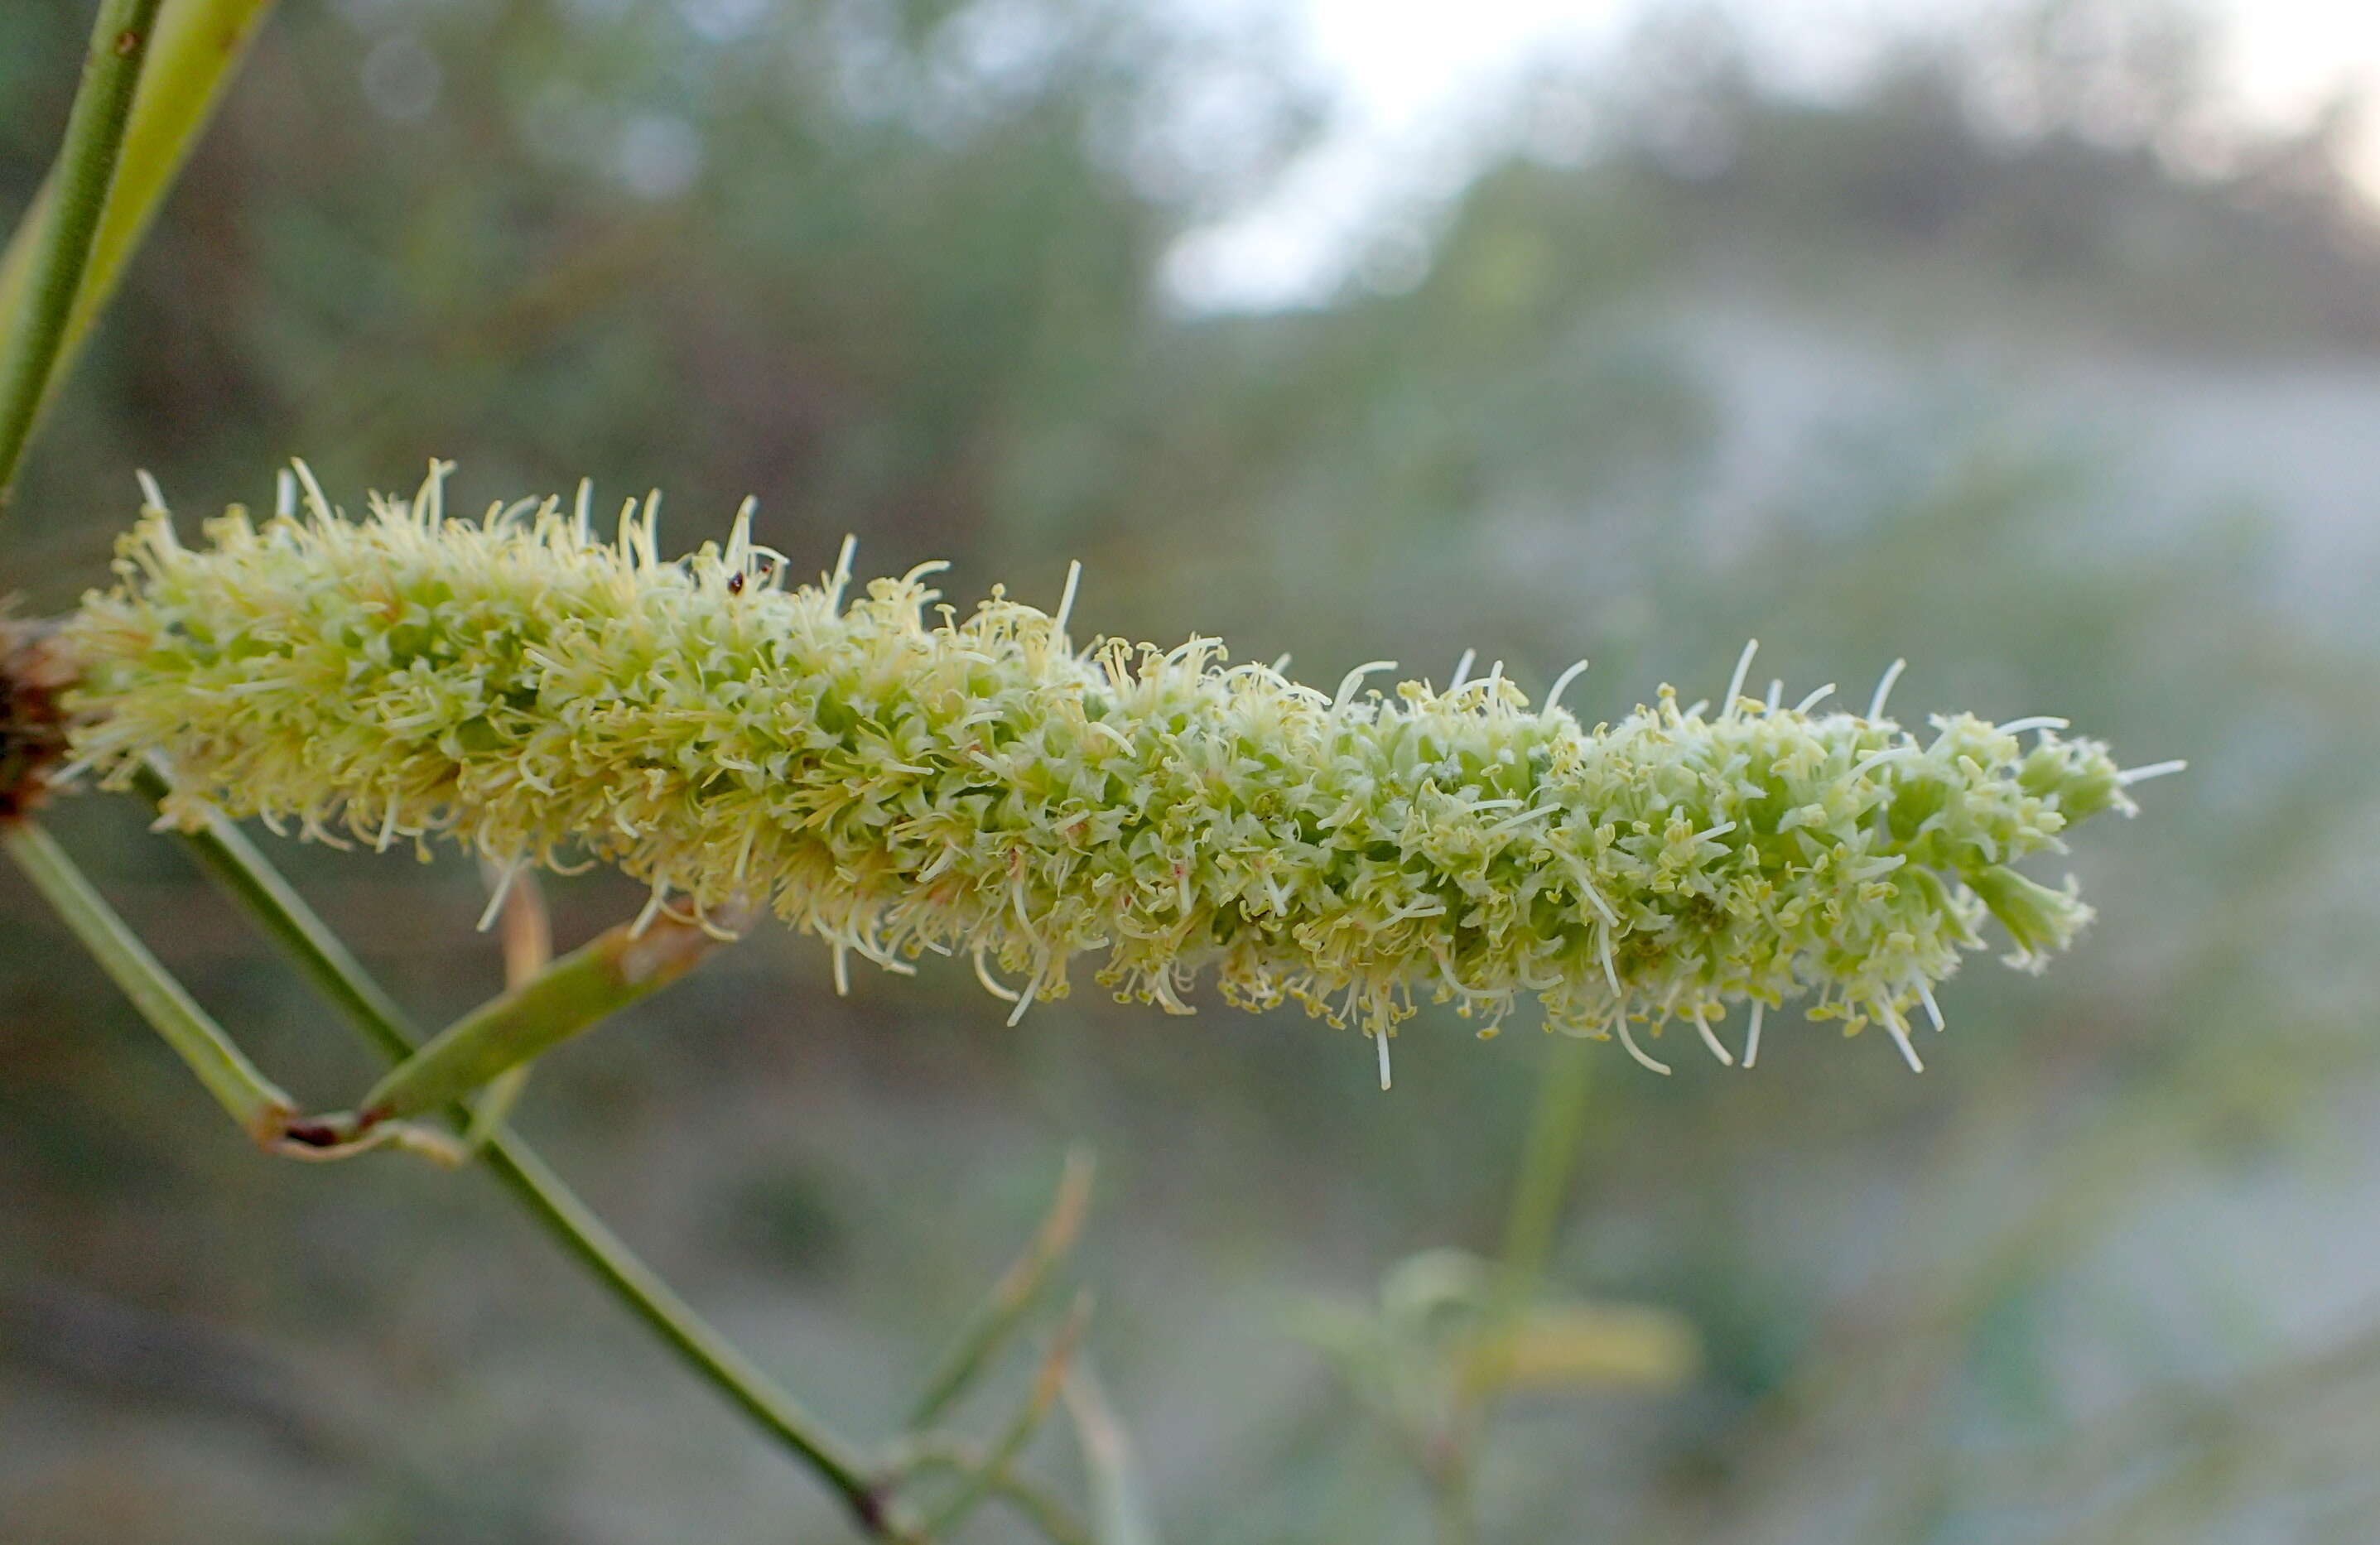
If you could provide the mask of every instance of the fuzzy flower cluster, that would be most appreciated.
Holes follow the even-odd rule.
[[[1326,694],[1196,638],[1171,650],[1103,639],[1077,650],[1056,616],[994,594],[962,618],[923,583],[931,564],[848,596],[849,552],[821,585],[787,590],[783,560],[748,541],[748,504],[728,540],[671,561],[657,553],[652,501],[625,510],[615,542],[590,536],[585,502],[523,501],[472,524],[444,517],[437,466],[419,495],[346,520],[313,489],[260,526],[236,508],[185,548],[155,497],[122,546],[117,589],[88,597],[63,636],[81,670],[77,756],[107,774],[159,755],[178,786],[169,817],[214,809],[382,847],[442,832],[504,864],[610,861],[698,917],[758,900],[834,948],[901,971],[925,951],[968,955],[987,988],[1018,1006],[1064,994],[1076,956],[1104,953],[1099,978],[1124,996],[1184,1012],[1184,989],[1210,966],[1231,1003],[1259,1009],[1290,998],[1379,1041],[1424,998],[1454,1002],[1491,1029],[1526,997],[1556,1030],[1621,1040],[1652,1067],[1630,1028],[1688,1022],[1721,1062],[1731,1058],[1713,1025],[1749,1002],[1753,1060],[1763,1009],[1808,996],[1813,1016],[1885,1027],[1914,1067],[1909,1027],[1992,915],[2034,969],[2091,915],[2072,891],[2037,885],[2011,867],[2095,812],[2131,809],[2122,774],[2096,742],[2059,739],[2062,721],[1937,718],[1923,737],[1872,710],[1864,716],[1740,696],[1742,671],[1716,712],[1660,700],[1592,730],[1550,703],[1536,710],[1500,670],[1450,686],[1363,690],[1367,665]]]

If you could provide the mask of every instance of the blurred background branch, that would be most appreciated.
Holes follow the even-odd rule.
[[[42,403],[67,346],[70,324],[117,166],[142,66],[148,55],[161,0],[103,0],[99,8],[47,195],[29,209],[10,247],[22,247],[22,258],[0,258],[0,511],[5,509]]]

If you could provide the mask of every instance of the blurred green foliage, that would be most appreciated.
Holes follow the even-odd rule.
[[[1592,718],[1675,681],[1712,692],[1748,634],[1793,694],[1833,678],[1853,700],[1900,654],[1900,712],[2064,713],[2138,762],[2187,755],[2190,777],[2143,788],[2150,815],[2076,853],[2103,922],[2044,980],[1975,969],[1943,996],[1953,1027],[1912,1080],[1885,1045],[1773,1021],[1757,1072],[1598,1070],[1578,1194],[1549,1269],[1570,1292],[1661,1306],[1697,1328],[1704,1368],[1681,1389],[1508,1400],[1473,1479],[1489,1540],[2162,1541],[2371,1539],[2380,1260],[2353,1222],[2380,1200],[2374,1130],[2375,687],[2372,554],[2306,487],[2379,488],[2380,247],[2338,159],[2342,126],[2208,148],[2216,78],[2186,27],[2117,5],[2060,5],[1886,62],[1842,101],[1779,94],[1704,16],[1653,24],[1618,64],[1548,71],[1512,97],[1509,142],[1424,230],[1426,272],[1287,313],[1189,314],[1162,280],[1176,238],[1245,204],[1324,132],[1327,107],[1280,38],[1111,4],[340,0],[277,18],[27,468],[0,574],[50,610],[98,579],[145,465],[187,511],[265,496],[273,462],[301,453],[348,494],[456,456],[463,495],[663,484],[684,547],[759,492],[762,539],[821,568],[854,530],[864,573],[950,556],[961,604],[996,580],[1053,598],[1069,556],[1087,561],[1082,624],[1146,638],[1209,632],[1318,681],[1378,655],[1439,678],[1467,646],[1535,691],[1577,655],[1598,662],[1567,701]],[[1451,1020],[1415,1026],[1382,1098],[1362,1043],[1286,1016],[1180,1020],[1077,1000],[1006,1031],[962,968],[828,990],[814,944],[759,939],[540,1074],[522,1119],[638,1241],[816,1404],[881,1430],[1047,1193],[1067,1139],[1092,1141],[1111,1184],[1086,1248],[1104,1307],[1093,1337],[1175,1545],[1428,1539],[1427,1484],[1293,1325],[1306,1297],[1366,1298],[1391,1261],[1437,1247],[1492,1249],[1542,1050],[1523,1029],[1479,1046]],[[387,1164],[323,1177],[244,1150],[11,879],[0,908],[0,1539],[339,1541],[833,1538],[824,1505],[508,1224],[480,1186]],[[58,821],[168,958],[287,1084],[335,1096],[368,1071],[129,809],[77,799]],[[304,852],[292,868],[426,1018],[482,997],[499,978],[471,871]],[[0,10],[0,209],[21,204],[51,153],[85,13],[64,2]],[[596,877],[555,887],[565,940],[634,910],[624,888]],[[2174,480],[2219,430],[2257,477]]]

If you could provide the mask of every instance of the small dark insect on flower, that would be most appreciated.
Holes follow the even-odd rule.
[[[746,573],[740,571],[728,577],[727,589],[731,595],[740,595],[746,586],[747,579]]]

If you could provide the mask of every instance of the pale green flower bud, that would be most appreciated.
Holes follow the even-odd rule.
[[[650,502],[625,513],[616,544],[593,540],[580,509],[522,501],[475,525],[443,518],[437,471],[411,503],[375,499],[370,520],[283,514],[258,528],[237,509],[209,526],[205,550],[185,549],[154,506],[123,544],[118,589],[89,597],[65,635],[84,671],[78,755],[106,772],[160,753],[179,788],[167,815],[190,819],[206,807],[382,846],[439,831],[503,863],[608,860],[705,916],[751,896],[848,954],[900,970],[924,951],[967,954],[989,988],[1018,1005],[1063,995],[1075,956],[1104,951],[1101,982],[1176,1012],[1194,975],[1212,966],[1229,1002],[1255,1009],[1290,998],[1380,1038],[1427,996],[1497,1025],[1525,996],[1560,1031],[1633,1041],[1629,1024],[1688,1020],[1722,1062],[1731,1058],[1711,1027],[1736,1002],[1762,1008],[1814,994],[1813,1016],[1885,1025],[1915,1067],[1907,1026],[1993,913],[2029,966],[2066,945],[2090,913],[2073,894],[2028,882],[2008,866],[2060,842],[2071,818],[2132,803],[2100,744],[2058,738],[2062,722],[1937,718],[1926,741],[1883,717],[1765,705],[1731,691],[1715,714],[1659,702],[1591,731],[1552,706],[1535,712],[1500,669],[1441,692],[1408,681],[1389,696],[1359,691],[1363,670],[1326,695],[1197,638],[1169,651],[1105,639],[1076,651],[1058,617],[994,595],[962,620],[922,582],[931,564],[845,598],[848,558],[821,585],[783,590],[783,562],[735,533],[675,563],[658,558]]]

